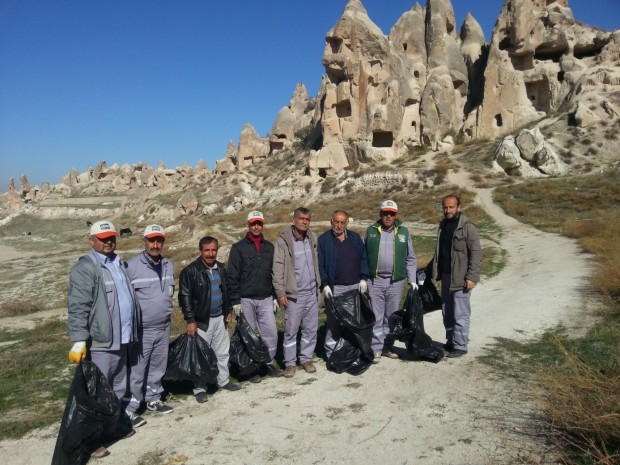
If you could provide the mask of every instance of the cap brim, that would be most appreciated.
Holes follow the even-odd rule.
[[[398,210],[397,209],[389,208],[385,208],[381,209],[382,213],[384,211],[398,213]]]
[[[100,239],[104,239],[106,238],[119,236],[117,232],[103,232],[101,233],[95,234],[96,237]]]
[[[151,238],[160,237],[164,238],[166,237],[165,234],[159,233],[152,233],[145,236],[147,238]]]
[[[248,223],[252,224],[258,222],[259,222],[264,224],[264,220],[259,218],[256,218],[248,220]]]

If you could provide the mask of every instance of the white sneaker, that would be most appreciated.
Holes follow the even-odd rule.
[[[174,409],[166,404],[162,401],[161,400],[157,400],[157,401],[147,403],[146,406],[147,411],[150,412],[166,414],[170,413],[174,411]]]
[[[372,362],[374,364],[378,364],[380,361],[381,356],[381,352],[375,352],[374,354],[374,358]]]

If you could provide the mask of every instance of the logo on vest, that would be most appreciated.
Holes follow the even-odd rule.
[[[398,234],[398,238],[399,242],[404,243],[407,241],[407,238],[405,234]]]

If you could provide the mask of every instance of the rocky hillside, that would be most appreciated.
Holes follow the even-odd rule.
[[[55,199],[116,194],[126,195],[125,209],[135,206],[141,220],[157,218],[164,223],[192,213],[232,212],[284,199],[305,202],[326,193],[325,180],[348,191],[403,182],[429,187],[438,182],[422,174],[398,170],[399,164],[412,162],[428,151],[470,151],[473,144],[484,143],[483,163],[489,174],[516,176],[558,176],[617,168],[620,95],[620,30],[610,32],[580,23],[574,18],[567,0],[505,0],[489,44],[475,18],[468,14],[458,34],[450,0],[428,0],[423,8],[417,3],[400,17],[387,36],[373,23],[360,0],[349,0],[339,21],[326,33],[323,60],[325,73],[318,95],[309,98],[304,84],[298,84],[288,105],[280,110],[268,136],[263,138],[248,124],[242,129],[237,146],[233,142],[211,172],[204,162],[174,169],[146,164],[107,166],[105,160],[82,174],[73,169],[56,185],[31,186],[23,174],[18,188],[12,179],[7,193],[0,195],[0,218],[23,211],[41,212],[45,203],[59,207],[54,210],[44,209],[46,215],[72,215],[91,217],[94,209],[61,208]],[[178,196],[176,208],[159,206],[151,199],[161,194]],[[97,209],[99,214],[118,215],[117,207]],[[397,172],[379,174],[386,164]]]

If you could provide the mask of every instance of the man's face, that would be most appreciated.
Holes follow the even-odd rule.
[[[152,259],[157,262],[161,256],[164,246],[165,238],[161,237],[156,237],[148,238],[146,237],[143,239],[144,243],[145,253]]]
[[[293,218],[293,224],[295,228],[299,233],[304,234],[308,231],[311,219],[311,215],[307,214],[299,213],[299,215]]]
[[[380,210],[380,218],[383,228],[388,229],[392,228],[398,215],[396,212],[386,211],[382,210],[381,212]]]
[[[218,245],[215,241],[210,243],[202,244],[202,247],[200,251],[203,262],[209,267],[213,267],[217,258],[218,249]]]
[[[348,219],[346,215],[342,213],[337,213],[332,217],[331,222],[332,230],[337,237],[343,235],[346,228],[348,224]]]
[[[445,218],[449,220],[454,218],[460,211],[460,205],[457,204],[457,200],[453,197],[449,197],[444,199],[442,203],[443,210]]]
[[[97,236],[91,236],[91,244],[95,251],[104,255],[109,256],[113,255],[116,248],[116,236],[112,236],[102,239],[97,238]]]
[[[248,223],[248,229],[251,235],[257,237],[261,235],[262,234],[264,225],[261,221],[256,221],[252,223]]]

